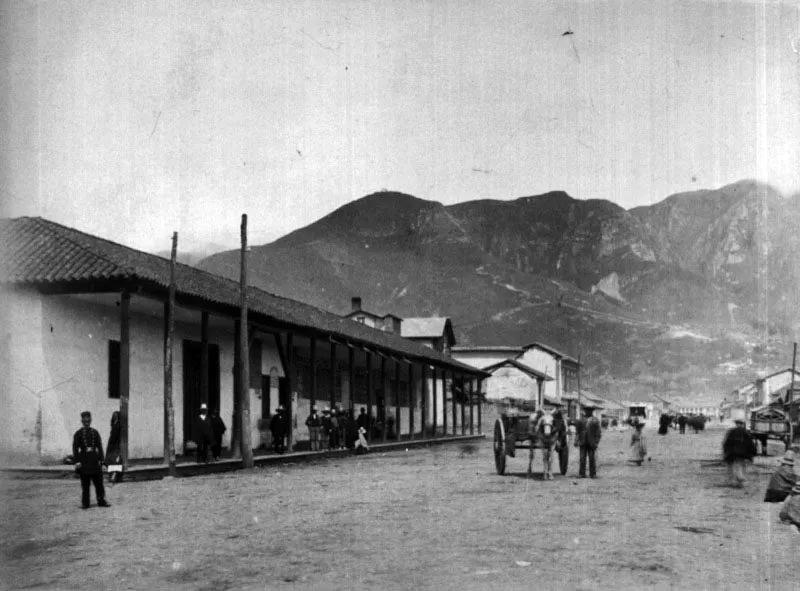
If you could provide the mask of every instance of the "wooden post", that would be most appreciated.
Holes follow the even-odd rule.
[[[244,468],[252,468],[254,464],[251,437],[249,382],[249,348],[248,343],[249,331],[247,309],[247,215],[243,214],[241,220],[241,252],[240,305],[241,311],[240,320],[241,324],[239,337],[240,355],[240,368],[239,392],[241,415],[241,449]]]
[[[792,371],[791,376],[790,395],[786,397],[786,405],[788,405],[790,401],[794,401],[795,374],[796,368],[797,343],[793,342],[793,348]]]
[[[436,367],[432,366],[432,417],[433,437],[438,437],[438,398],[437,373]]]
[[[119,372],[120,390],[120,453],[123,469],[127,468],[128,464],[129,407],[130,379],[130,300],[131,296],[128,291],[123,291],[121,295],[120,312],[120,367]]]
[[[200,393],[201,403],[208,403],[209,379],[208,373],[209,361],[209,313],[204,311],[201,314],[201,364],[200,387]]]
[[[241,322],[239,318],[234,321],[234,339],[235,343],[234,348],[233,377],[233,411],[231,437],[232,453],[232,457],[237,458],[241,458],[241,440],[240,436],[241,428],[240,399],[239,394],[241,373],[239,367],[241,363],[241,351],[240,347],[241,327]]]
[[[335,390],[336,355],[336,344],[331,340],[330,347],[330,363],[329,386],[329,399],[332,416],[336,405]]]
[[[427,369],[428,367],[424,362],[421,366],[421,436],[424,441],[427,437],[426,423],[428,419],[428,415],[427,408],[428,402]]]
[[[373,410],[373,395],[372,372],[372,354],[369,352],[365,352],[366,356],[366,380],[367,398],[368,430],[367,437],[368,443],[372,442]]]
[[[465,382],[465,377],[463,373],[460,376],[460,383],[461,401],[460,408],[461,430],[461,435],[466,435],[466,419],[465,404],[467,397]]]
[[[474,400],[473,396],[474,390],[474,378],[470,375],[469,382],[469,429],[470,435],[474,435],[474,412],[473,408],[474,404]]]
[[[443,419],[442,423],[443,429],[443,434],[445,437],[448,433],[448,424],[447,415],[448,411],[446,398],[447,390],[447,372],[444,368],[442,371],[442,401]]]
[[[401,412],[400,389],[399,381],[400,375],[400,361],[395,359],[394,384],[395,418],[396,441],[400,441],[401,437]]]
[[[382,402],[383,416],[381,417],[382,421],[382,442],[385,443],[387,439],[387,412],[386,407],[387,407],[386,384],[386,358],[381,355],[381,388]]]
[[[310,364],[311,382],[310,386],[311,402],[311,406],[316,405],[317,395],[317,376],[316,353],[316,338],[312,335],[310,338]]]
[[[578,389],[578,407],[576,411],[576,417],[572,418],[580,418],[583,416],[581,394],[581,354],[579,351],[578,360],[577,385]]]
[[[349,410],[354,411],[355,383],[355,349],[351,343],[348,347],[348,374],[349,390],[348,394],[349,402]],[[348,420],[355,420],[355,415],[353,412],[348,418]]]
[[[482,387],[483,381],[480,377],[477,382],[478,394],[478,406],[477,410],[478,428],[478,434],[482,434],[482,408],[483,400]]]
[[[414,416],[415,396],[413,378],[413,365],[409,360],[408,367],[408,388],[409,410],[409,440],[414,440]]]
[[[451,371],[451,385],[450,392],[451,390],[452,410],[453,415],[452,426],[452,433],[454,436],[457,435],[457,403],[455,394],[456,386],[456,373]]]
[[[289,332],[286,338],[286,347],[284,369],[286,388],[289,395],[287,415],[288,419],[288,423],[287,444],[290,451],[294,449],[294,438],[296,434],[293,426],[295,421],[295,410],[292,406],[293,398],[293,380],[292,378],[294,369],[293,344],[293,333]],[[280,343],[280,335],[276,335],[275,340]],[[280,389],[278,395],[280,398]]]
[[[164,461],[168,466],[168,472],[170,476],[176,476],[176,464],[174,440],[174,416],[173,393],[173,345],[175,294],[176,289],[175,280],[175,268],[176,264],[178,233],[173,232],[170,268],[170,281],[166,306],[167,329],[165,336],[164,359],[164,411],[165,415],[164,434]]]

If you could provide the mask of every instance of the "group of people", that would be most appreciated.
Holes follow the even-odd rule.
[[[321,416],[313,404],[304,425],[308,428],[311,451],[317,451],[341,449],[350,449],[359,452],[367,451],[368,447],[365,436],[368,431],[370,422],[365,408],[361,407],[359,417],[354,417],[353,409],[345,410],[337,407],[333,409],[323,408]]]
[[[796,445],[786,451],[776,471],[772,474],[765,493],[764,502],[785,502],[778,517],[783,521],[793,524],[800,530],[800,481],[795,470],[795,459],[800,448]],[[756,445],[745,426],[745,417],[743,411],[736,411],[733,417],[735,424],[733,428],[729,429],[723,441],[723,458],[728,465],[732,485],[738,488],[742,488],[746,482],[747,463],[751,462],[757,453]]]
[[[199,414],[194,426],[194,441],[197,447],[196,451],[197,455],[197,463],[209,463],[209,451],[214,461],[218,461],[221,457],[222,445],[222,438],[227,428],[217,409],[213,409],[210,413],[207,405],[204,403],[200,405]]]

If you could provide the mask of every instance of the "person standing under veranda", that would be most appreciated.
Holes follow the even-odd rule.
[[[592,478],[597,478],[596,453],[602,434],[601,424],[594,414],[595,407],[585,407],[585,418],[580,420],[577,425],[577,435],[576,444],[580,449],[580,455],[579,478],[586,478],[586,465],[588,456],[589,470],[589,476]]]
[[[728,430],[723,441],[723,453],[724,461],[728,464],[732,485],[741,488],[746,483],[746,462],[751,461],[757,452],[755,444],[745,428],[745,410],[738,409],[732,414],[736,426]]]
[[[272,434],[272,441],[274,452],[281,454],[285,453],[287,448],[285,443],[285,439],[288,431],[287,427],[288,427],[283,405],[279,405],[276,410],[275,414],[272,418],[270,425],[270,430]]]
[[[316,406],[312,406],[310,412],[310,413],[305,422],[308,429],[311,448],[312,451],[320,451],[320,433],[322,426],[321,419],[317,413]]]
[[[208,456],[213,438],[213,431],[210,419],[208,415],[208,409],[206,404],[202,403],[200,407],[199,415],[195,423],[194,435],[194,439],[197,446],[197,463],[208,463]]]
[[[82,508],[87,510],[90,506],[90,485],[94,485],[98,506],[103,507],[111,506],[105,499],[105,491],[103,481],[103,468],[105,461],[101,438],[98,432],[91,427],[91,413],[85,410],[81,415],[82,428],[76,431],[73,437],[73,457],[75,461],[75,468],[80,477],[82,490]]]
[[[217,461],[221,458],[222,442],[223,436],[227,429],[223,419],[219,416],[219,412],[216,408],[211,411],[211,425],[213,438],[213,442],[211,447],[212,455],[215,461]]]

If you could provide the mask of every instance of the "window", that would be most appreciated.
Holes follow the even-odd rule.
[[[357,316],[356,321],[363,324],[365,323],[365,316]]]
[[[120,399],[120,367],[121,363],[120,352],[120,342],[116,340],[109,340],[108,355],[108,397],[112,399]]]

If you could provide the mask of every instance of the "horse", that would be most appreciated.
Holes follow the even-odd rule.
[[[532,466],[534,455],[534,447],[537,443],[542,448],[543,456],[544,478],[547,480],[552,480],[552,459],[558,435],[553,426],[554,419],[552,414],[548,412],[543,414],[536,421],[536,415],[531,415],[531,423],[533,426],[530,436],[530,450],[529,457],[528,476],[530,477],[532,473]]]

